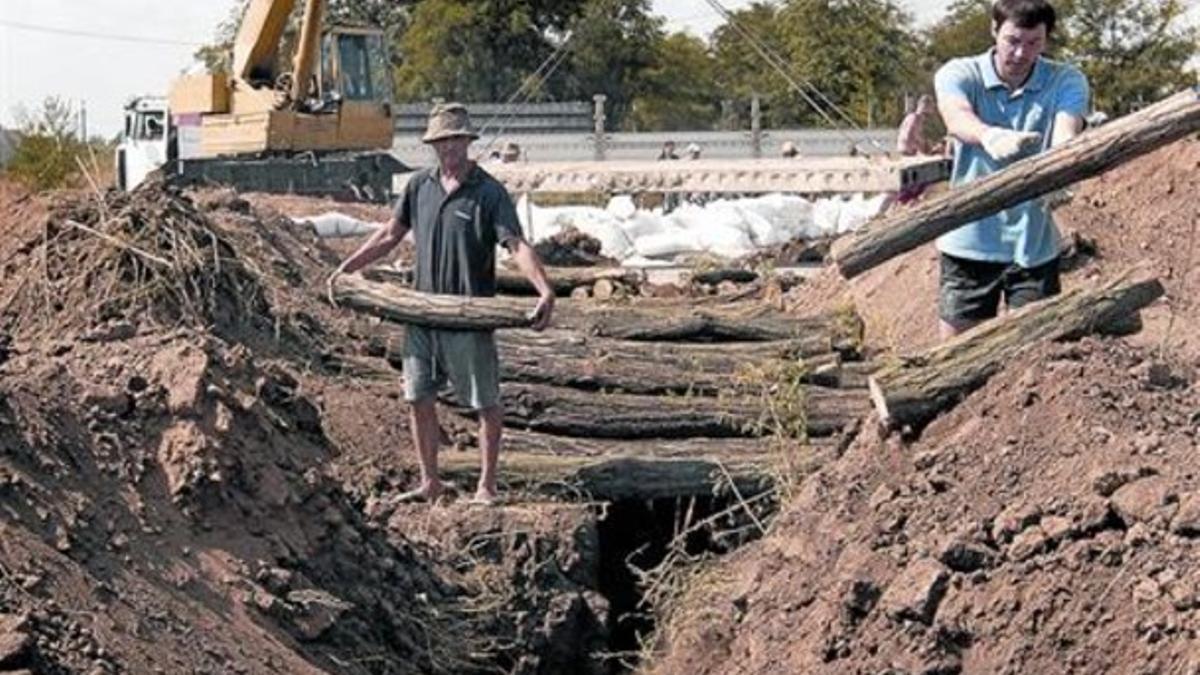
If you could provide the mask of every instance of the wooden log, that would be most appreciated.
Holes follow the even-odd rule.
[[[581,492],[595,499],[611,500],[632,498],[645,499],[712,495],[717,486],[726,482],[726,473],[745,496],[764,490],[782,473],[804,474],[812,471],[840,451],[841,439],[821,438],[803,440],[779,449],[761,439],[727,438],[698,438],[679,440],[637,440],[579,439],[506,429],[499,473],[500,482],[508,490],[521,490],[556,496],[578,496]],[[479,462],[476,452],[442,452],[441,473],[461,485],[472,485],[478,480]]]
[[[1020,357],[1021,353],[1039,342],[1076,337],[1101,330],[1148,305],[1164,293],[1161,283],[1146,268],[1137,268],[1094,290],[1074,289],[1053,298],[1024,307],[1004,317],[983,324],[926,353],[883,367],[869,378],[870,395],[881,422],[890,427],[922,425],[985,383],[992,374]]]
[[[545,267],[547,277],[557,296],[570,296],[577,288],[589,288],[601,281],[609,282],[636,288],[645,281],[645,274],[641,270],[618,267]],[[496,285],[498,294],[517,295],[537,295],[536,289],[526,277],[518,271],[501,267],[496,270]],[[364,271],[363,276],[374,281],[389,282],[405,285],[411,285],[413,280],[412,270],[377,267]]]
[[[801,358],[793,354],[793,349],[806,347],[803,341],[722,344],[720,350],[704,345],[617,341],[600,338],[589,338],[548,340],[534,333],[522,332],[521,336],[507,335],[498,339],[502,379],[506,381],[553,385],[588,390],[598,390],[651,395],[688,394],[710,396],[747,390],[754,385],[745,381],[745,366],[802,359],[804,368],[801,379],[804,383],[837,387],[840,380],[841,359],[837,353],[829,351]]]
[[[1101,173],[1148,152],[1200,130],[1200,87],[1194,87],[1127,116],[1086,132],[1059,147],[1017,162],[998,172],[908,208],[889,211],[868,225],[864,232],[835,242],[833,257],[842,275],[851,278],[899,255],[919,247],[965,224]]]
[[[555,326],[577,329],[594,336],[637,341],[705,341],[709,342],[774,341],[816,336],[828,337],[838,352],[854,352],[862,345],[863,323],[858,315],[848,312],[810,317],[799,317],[775,310],[757,303],[748,303],[750,307],[748,311],[737,308],[692,308],[685,306],[678,308],[659,307],[644,309],[635,306],[599,309],[586,309],[564,305],[555,322]]]
[[[521,384],[503,384],[501,388],[505,423],[513,427],[553,434],[591,438],[626,438],[751,437],[775,433],[774,421],[768,418],[758,401],[748,397],[723,399],[703,397],[659,397],[624,394],[599,394],[566,388]],[[871,406],[861,393],[814,387],[805,389],[804,422],[808,436],[822,436],[837,433],[862,417]]]
[[[529,315],[533,308],[532,301],[503,298],[483,298],[422,293],[403,288],[395,284],[375,282],[353,275],[341,275],[335,282],[333,292],[335,304],[391,321],[408,324],[422,325],[434,328],[462,330],[487,330],[531,326]]]
[[[696,272],[690,275],[690,282],[698,284],[718,285],[722,282],[728,281],[740,284],[755,282],[759,277],[758,273],[752,270],[731,268],[716,269]]]
[[[797,317],[754,302],[738,303],[723,307],[655,306],[643,309],[635,306],[609,307],[563,301],[556,308],[552,324],[558,327],[574,328],[595,336],[645,341],[768,341],[807,338],[830,339],[835,350],[852,354],[862,344],[863,322],[856,314],[845,312],[815,317]],[[376,282],[354,276],[341,276],[336,280],[335,301],[340,305],[392,321],[447,329],[484,330],[529,326],[528,314],[533,308],[531,301],[512,298],[480,298],[419,293],[392,283]]]
[[[557,296],[570,296],[576,288],[591,287],[602,281],[611,284],[636,288],[645,280],[645,275],[641,270],[618,267],[546,267],[546,274]],[[497,293],[515,295],[536,295],[535,288],[524,275],[516,271],[501,268],[496,271]]]

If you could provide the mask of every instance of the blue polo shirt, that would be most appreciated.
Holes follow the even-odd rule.
[[[1076,67],[1044,58],[1039,59],[1024,86],[1017,90],[1010,90],[997,74],[990,49],[985,54],[950,60],[935,75],[935,88],[938,98],[959,97],[967,99],[981,121],[987,125],[1039,133],[1042,137],[1040,148],[1027,152],[1031,155],[1049,148],[1055,115],[1061,111],[1083,118],[1089,109],[1089,87],[1085,77]],[[937,242],[938,250],[946,254],[971,260],[1010,263],[1029,268],[1049,262],[1059,254],[1059,234],[1047,209],[1040,199],[1028,201],[985,218],[967,224],[939,238]],[[1003,166],[990,157],[982,146],[955,142],[951,186],[962,185],[997,171]]]

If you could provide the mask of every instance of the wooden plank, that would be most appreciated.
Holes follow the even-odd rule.
[[[1164,293],[1162,285],[1148,268],[1136,268],[1095,289],[1074,289],[1053,298],[1024,307],[1002,318],[987,322],[929,351],[883,367],[869,378],[870,395],[881,422],[888,427],[919,426],[984,384],[995,372],[1019,359],[1019,354],[1039,342],[1068,338],[1099,331],[1148,305]]]
[[[891,210],[871,223],[859,234],[836,241],[831,255],[844,277],[854,277],[894,257],[915,249],[965,224],[1038,197],[1076,182],[1101,174],[1134,158],[1200,130],[1200,90],[1199,86],[1175,95],[1137,112],[1084,133],[1069,142],[1040,154],[1017,162],[993,174],[907,208]]]

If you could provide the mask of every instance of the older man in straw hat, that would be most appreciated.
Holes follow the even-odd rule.
[[[513,203],[502,185],[468,158],[468,145],[479,136],[472,126],[466,109],[457,103],[435,106],[423,140],[437,152],[438,168],[420,171],[409,181],[388,226],[380,230],[339,266],[329,283],[340,274],[356,272],[392,251],[411,229],[414,234],[416,252],[415,289],[422,292],[471,296],[495,295],[495,246],[505,246],[522,272],[541,294],[532,317],[537,331],[548,326],[554,306],[554,294],[535,250],[524,240]],[[407,327],[403,363],[405,399],[410,402],[413,436],[421,467],[421,485],[400,497],[402,501],[438,500],[446,489],[438,475],[439,426],[434,402],[436,394],[448,378],[459,401],[477,411],[480,419],[479,440],[482,468],[474,501],[491,504],[497,497],[497,469],[502,417],[499,395],[499,364],[492,332],[439,330],[412,325]]]

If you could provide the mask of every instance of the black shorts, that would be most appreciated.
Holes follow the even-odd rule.
[[[942,253],[940,257],[939,317],[948,323],[977,322],[996,317],[1002,296],[1010,309],[1056,295],[1061,291],[1058,257],[1034,268],[1024,268],[1012,263],[1002,263],[964,259]]]

